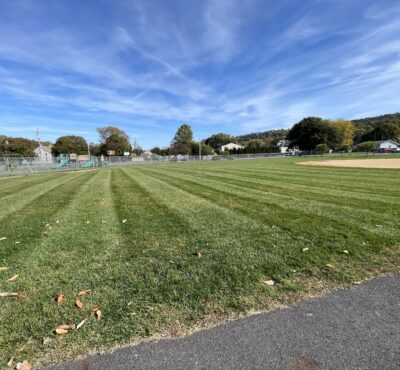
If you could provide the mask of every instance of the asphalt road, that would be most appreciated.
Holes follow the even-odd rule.
[[[338,291],[320,298],[306,301],[287,309],[258,315],[224,324],[214,328],[197,332],[184,338],[143,343],[136,346],[116,350],[112,353],[92,356],[80,361],[64,363],[45,369],[49,370],[136,369],[371,369],[377,370],[390,369],[400,369],[400,275],[372,280],[354,288]]]

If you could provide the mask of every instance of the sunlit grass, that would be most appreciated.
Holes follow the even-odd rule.
[[[0,241],[0,267],[10,268],[0,272],[0,292],[20,292],[20,298],[0,298],[0,366],[4,366],[10,358],[49,361],[69,357],[92,350],[130,342],[158,333],[176,334],[187,328],[254,310],[264,310],[281,303],[286,304],[306,294],[319,293],[324,289],[353,283],[369,276],[398,270],[399,254],[400,171],[390,170],[310,167],[295,165],[297,158],[144,166],[79,173],[41,175],[0,181],[0,237],[8,238]],[[53,329],[62,324],[78,323],[87,318],[82,328],[57,337]],[[85,306],[79,310],[74,306],[77,293],[85,288],[92,291],[81,299]],[[99,321],[90,310],[97,304],[105,316]],[[61,292],[67,297],[59,306],[54,300]],[[262,282],[271,278],[276,284],[271,287]],[[6,280],[16,273],[20,277],[11,283]]]

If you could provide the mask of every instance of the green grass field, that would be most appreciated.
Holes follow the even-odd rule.
[[[8,238],[0,241],[0,267],[9,267],[0,273],[0,292],[19,292],[19,297],[0,297],[0,368],[12,357],[37,363],[54,361],[134,341],[157,334],[175,335],[192,328],[251,311],[265,310],[340,286],[352,284],[367,277],[399,270],[400,252],[400,170],[310,167],[296,165],[294,158],[261,160],[171,164],[118,168],[86,172],[48,174],[0,180],[0,238]],[[78,323],[85,319],[83,326],[64,335],[56,335],[54,329],[63,324]],[[74,306],[77,292],[89,288],[91,293],[79,299],[85,304],[81,310]],[[97,304],[104,317],[99,321],[89,309]],[[54,301],[61,292],[66,296],[60,305]],[[276,283],[273,287],[262,282],[271,279]],[[14,274],[20,274],[15,281],[7,281]]]

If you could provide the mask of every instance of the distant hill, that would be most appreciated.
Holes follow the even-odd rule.
[[[280,140],[281,140],[285,139],[287,134],[289,130],[285,129],[279,129],[277,130],[268,130],[263,132],[259,132],[247,134],[246,135],[236,136],[235,139],[241,144],[245,144],[252,140],[261,140],[268,144],[273,145],[274,145]]]
[[[400,113],[392,113],[394,114],[389,114],[378,116],[352,120],[351,121],[355,127],[356,131],[356,136],[362,137],[367,133],[374,130],[374,129],[383,124],[394,124],[400,126]],[[245,144],[252,140],[260,139],[269,144],[275,145],[279,140],[285,139],[289,129],[279,129],[277,130],[269,130],[262,132],[257,132],[239,136],[234,137],[238,143]]]
[[[392,113],[394,114],[389,114],[378,116],[352,120],[351,122],[357,127],[359,125],[369,125],[374,128],[379,125],[383,123],[390,123],[395,124],[400,126],[400,113]]]

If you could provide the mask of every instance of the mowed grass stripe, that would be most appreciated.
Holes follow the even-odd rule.
[[[397,186],[400,180],[400,176],[399,171],[388,169],[377,169],[377,170],[361,168],[343,168],[321,167],[316,170],[312,167],[297,165],[289,161],[292,159],[286,159],[282,158],[273,160],[269,159],[261,159],[247,162],[252,162],[246,167],[238,165],[238,161],[228,161],[228,166],[223,163],[216,163],[211,166],[206,163],[198,164],[196,168],[201,169],[202,165],[207,167],[207,173],[232,174],[242,175],[251,178],[255,178],[267,176],[272,181],[283,182],[288,181],[294,184],[304,185],[308,185],[316,183],[331,187],[335,189],[335,182],[339,177],[341,184],[345,189],[354,190],[355,182],[361,191],[371,192],[371,186],[382,186],[382,177],[385,178],[385,183],[388,188],[389,194],[393,193],[396,196],[400,195],[399,190]],[[186,166],[194,167],[191,163]],[[179,167],[185,168],[185,164]]]
[[[364,179],[363,176],[368,169],[364,169],[364,172],[360,172],[355,169],[351,169],[352,173],[352,177],[344,177],[340,168],[329,178],[319,173],[316,177],[314,173],[309,171],[309,167],[303,167],[302,171],[294,173],[291,168],[287,171],[281,171],[278,173],[274,170],[262,171],[257,167],[251,170],[245,171],[233,168],[229,169],[225,169],[222,167],[217,170],[211,170],[207,169],[207,174],[231,177],[268,181],[273,187],[287,182],[301,189],[313,191],[320,189],[323,191],[329,190],[334,192],[338,190],[347,192],[356,198],[359,193],[376,196],[376,189],[380,189],[385,188],[385,193],[381,195],[389,201],[392,201],[400,196],[400,190],[398,186],[400,179],[398,172],[380,173],[373,176],[368,172],[368,179]],[[189,169],[189,171],[195,171],[200,173],[204,173],[200,166]],[[177,171],[186,169],[183,165],[181,168],[176,167]]]
[[[82,174],[78,176],[70,176],[63,178],[63,181],[55,186],[48,187],[44,193],[40,193],[36,196],[26,201],[21,199],[22,205],[16,205],[17,210],[8,213],[6,218],[0,225],[0,235],[7,237],[7,240],[2,241],[0,252],[0,265],[6,264],[10,265],[20,263],[20,259],[24,258],[32,252],[32,247],[37,239],[46,238],[53,228],[57,228],[56,219],[61,217],[63,210],[75,196],[77,190],[87,181],[93,176]],[[47,223],[50,226],[46,227]]]
[[[354,208],[362,208],[365,212],[365,201],[368,201],[369,209],[373,208],[373,212],[380,216],[389,217],[393,219],[393,215],[398,209],[397,202],[398,198],[377,194],[377,189],[375,189],[374,195],[362,193],[360,190],[356,191],[353,186],[353,191],[342,191],[340,181],[337,181],[337,188],[334,190],[324,187],[318,186],[294,185],[293,183],[284,181],[279,183],[274,181],[270,181],[268,177],[261,177],[257,180],[247,177],[235,175],[229,175],[225,174],[221,175],[195,170],[197,169],[189,170],[178,169],[173,172],[204,179],[207,181],[213,180],[231,185],[237,185],[238,187],[245,188],[266,193],[271,193],[279,195],[313,201],[317,201],[320,203],[334,204]],[[380,189],[383,189],[381,184]]]
[[[75,176],[80,176],[80,174],[69,174],[66,176],[54,177],[54,178],[44,183],[35,184],[31,187],[22,190],[8,195],[0,199],[0,221],[4,220],[8,215],[12,213],[20,210],[28,204],[38,198],[50,191],[57,188],[61,184],[71,179]]]
[[[348,225],[357,226],[364,235],[372,234],[378,239],[384,234],[395,237],[393,233],[397,228],[398,222],[396,218],[391,217],[386,219],[385,226],[394,228],[394,230],[383,229],[376,226],[377,221],[381,223],[385,221],[384,217],[364,209],[354,210],[344,204],[338,206],[333,204],[307,200],[293,196],[285,196],[275,193],[268,193],[254,190],[250,191],[246,188],[234,185],[226,186],[222,179],[218,181],[196,177],[183,178],[175,174],[167,174],[159,170],[153,175],[166,181],[184,190],[205,197],[205,189],[214,193],[214,201],[227,207],[236,208],[245,214],[250,214],[257,219],[261,203],[268,207],[266,214],[268,220],[274,216],[274,223],[282,223],[280,217],[285,219],[285,226],[280,226],[289,231],[288,226],[292,221],[303,223],[306,219],[309,226],[306,231],[301,231],[302,235],[310,234],[316,237],[311,225],[325,224],[328,231],[337,237],[346,238]],[[359,224],[360,217],[364,218],[363,223]],[[235,199],[234,204],[228,199]],[[145,170],[152,171],[150,168]]]
[[[44,175],[36,176],[35,175],[29,176],[21,176],[17,178],[0,178],[0,199],[6,196],[20,191],[26,189],[30,188],[34,185],[44,183],[58,176],[54,174],[48,174]]]
[[[96,321],[89,311],[89,307],[99,304],[106,316],[115,286],[112,275],[118,275],[118,264],[114,264],[114,256],[122,247],[119,243],[119,221],[114,213],[110,189],[111,185],[111,171],[99,171],[94,173],[82,174],[88,179],[74,184],[74,195],[72,201],[69,194],[60,195],[69,199],[68,204],[56,215],[61,222],[50,231],[46,238],[36,241],[25,258],[20,260],[9,273],[19,273],[21,277],[14,283],[2,283],[4,290],[12,288],[23,293],[24,298],[17,300],[9,300],[0,307],[0,316],[5,324],[0,327],[0,346],[3,362],[9,353],[26,358],[46,357],[46,352],[51,352],[53,356],[71,355],[96,346],[99,342],[103,342],[107,339],[101,336],[104,321]],[[54,337],[54,329],[61,324],[70,323],[78,323],[85,318],[89,320],[86,326],[68,336],[64,341],[56,342],[57,350],[52,346],[43,346],[43,337]],[[85,304],[85,309],[77,310],[74,306],[76,295],[81,289],[91,289],[90,296],[81,299]],[[67,297],[61,306],[57,306],[55,299],[61,291]]]

